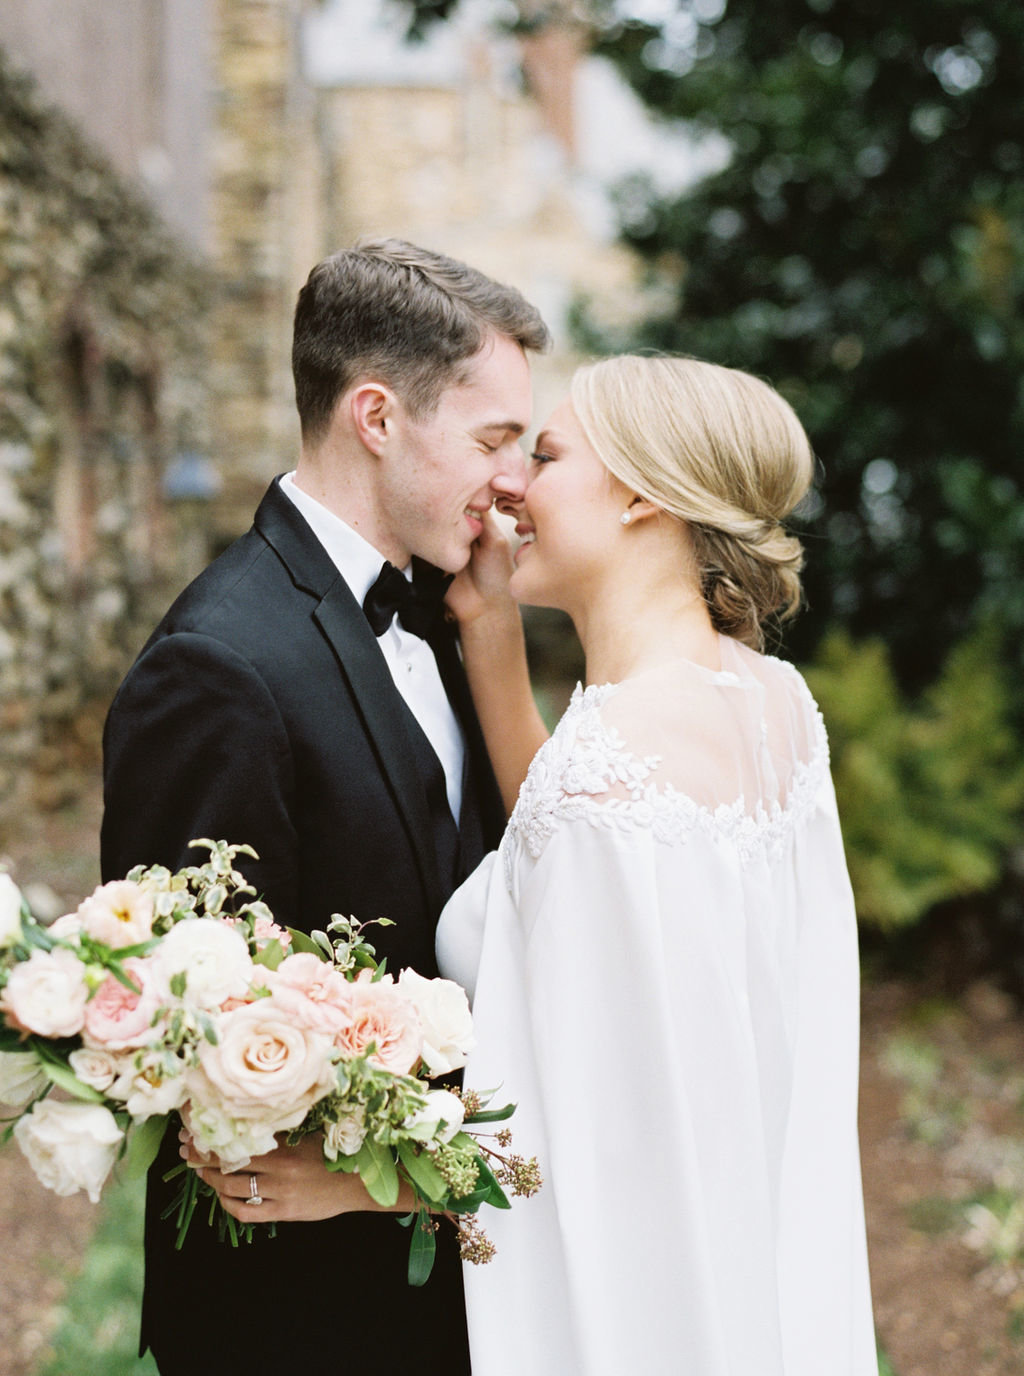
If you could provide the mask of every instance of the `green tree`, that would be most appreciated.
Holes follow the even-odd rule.
[[[816,498],[807,508],[809,614],[789,638],[796,654],[807,654],[828,625],[840,622],[857,634],[879,634],[889,646],[900,682],[915,688],[933,680],[948,650],[983,613],[994,612],[1010,627],[1018,665],[1024,662],[1024,495],[1020,489],[1024,425],[1024,181],[1024,7],[1016,0],[780,0],[680,0],[660,25],[624,20],[605,29],[601,44],[654,111],[725,139],[732,153],[725,168],[678,196],[662,198],[640,177],[618,192],[624,234],[671,292],[672,307],[614,345],[649,346],[697,354],[768,376],[793,401],[808,428],[824,469]]]
[[[947,652],[984,614],[995,613],[1013,633],[1007,642],[1024,670],[1024,495],[1020,489],[1024,425],[1024,4],[1013,0],[694,0],[512,0],[496,13],[520,31],[546,23],[590,23],[597,49],[615,62],[655,115],[694,135],[715,135],[730,151],[727,166],[677,196],[660,196],[649,179],[634,176],[617,194],[623,235],[641,254],[672,304],[627,336],[611,339],[580,311],[582,340],[596,351],[644,346],[691,353],[766,375],[794,402],[823,464],[820,485],[801,515],[809,547],[807,582],[810,611],[787,636],[791,651],[805,658],[831,624],[885,639],[901,684],[917,688],[933,681]],[[401,0],[416,33],[455,12],[457,0]]]

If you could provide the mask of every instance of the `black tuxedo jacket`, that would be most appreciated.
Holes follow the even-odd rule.
[[[120,877],[138,862],[177,868],[200,858],[188,842],[202,836],[252,844],[260,859],[239,864],[280,923],[308,930],[323,927],[336,911],[364,921],[385,915],[397,926],[373,929],[370,938],[393,972],[409,964],[428,977],[436,972],[433,946],[436,917],[454,885],[498,839],[505,819],[452,637],[446,628],[431,642],[467,741],[461,843],[453,848],[440,766],[395,687],[374,636],[344,580],[297,510],[274,483],[258,509],[253,527],[183,592],[145,646],[114,699],[105,729],[102,866],[105,879]],[[232,1250],[197,1215],[182,1251],[175,1251],[173,1224],[159,1217],[170,1195],[161,1174],[178,1160],[176,1133],[171,1133],[148,1184],[142,1341],[153,1348],[162,1374],[272,1376],[310,1364],[335,1373],[388,1373],[425,1368],[421,1354],[435,1352],[448,1373],[469,1372],[460,1271],[452,1229],[442,1226],[434,1275],[423,1290],[410,1289],[404,1280],[409,1236],[392,1215],[352,1214],[318,1223],[279,1225],[277,1237]]]

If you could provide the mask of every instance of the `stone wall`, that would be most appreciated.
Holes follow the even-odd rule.
[[[30,78],[15,71],[0,52],[0,826],[13,809],[32,804],[52,805],[73,794],[76,765],[95,762],[103,714],[111,693],[171,593],[206,555],[195,543],[194,518],[170,507],[162,489],[166,467],[177,451],[206,445],[204,311],[209,282],[168,236],[151,210],[126,187],[62,114],[46,106]]]

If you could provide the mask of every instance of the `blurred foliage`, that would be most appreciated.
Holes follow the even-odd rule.
[[[835,630],[825,638],[805,675],[821,706],[829,731],[833,771],[850,871],[861,922],[885,929],[914,923],[938,902],[991,889],[999,879],[1007,851],[1019,838],[1024,803],[1024,754],[1011,722],[1010,697],[996,632],[988,625],[953,650],[939,678],[916,700],[909,703],[897,684],[886,648],[879,639],[855,644],[844,630]]]
[[[1024,508],[1020,463],[1024,437],[1024,121],[1024,7],[1019,0],[840,0],[777,0],[768,16],[759,0],[691,0],[643,6],[622,1],[619,10],[664,14],[659,24],[625,20],[606,28],[599,43],[657,115],[719,138],[732,150],[728,166],[681,194],[664,199],[640,176],[620,187],[617,199],[626,239],[642,254],[671,304],[627,338],[608,339],[581,322],[591,348],[653,347],[695,354],[767,376],[790,398],[806,425],[824,469],[819,488],[805,508],[810,612],[786,639],[803,658],[833,623],[886,640],[900,684],[917,689],[936,676],[945,653],[988,610],[1016,633],[1006,641],[1019,667],[1024,667]]]

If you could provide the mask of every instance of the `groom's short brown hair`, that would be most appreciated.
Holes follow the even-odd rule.
[[[299,294],[295,313],[292,358],[297,406],[304,440],[316,442],[325,432],[338,397],[361,376],[372,377],[392,387],[415,417],[432,414],[444,389],[461,381],[463,364],[481,350],[490,333],[512,337],[524,350],[543,351],[551,337],[538,311],[515,289],[497,282],[464,263],[398,239],[361,239],[354,247],[332,254],[314,267]]]

